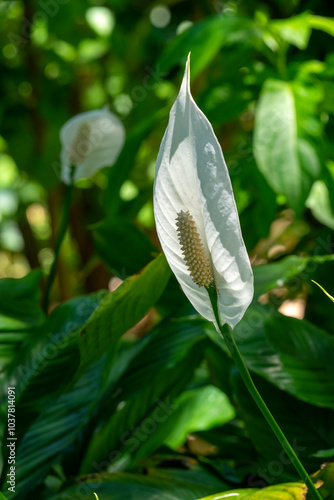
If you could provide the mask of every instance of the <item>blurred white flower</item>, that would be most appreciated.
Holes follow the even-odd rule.
[[[158,157],[154,187],[154,211],[157,231],[163,250],[170,265],[184,292],[197,311],[204,317],[216,324],[207,288],[212,285],[218,293],[218,307],[222,324],[227,323],[233,328],[241,319],[253,297],[253,275],[241,232],[239,220],[229,176],[220,146],[210,123],[194,102],[190,92],[190,60],[189,55],[184,76],[179,94],[172,108],[168,125],[162,141]]]
[[[62,146],[61,155],[61,177],[66,185],[83,178],[88,178],[95,174],[100,168],[114,164],[124,144],[125,136],[124,126],[117,116],[106,109],[101,109],[82,113],[73,117],[65,123],[60,132],[60,137]]]

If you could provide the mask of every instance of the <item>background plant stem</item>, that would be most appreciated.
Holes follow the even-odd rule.
[[[55,246],[54,252],[55,254],[51,269],[47,279],[43,303],[43,309],[47,314],[49,303],[49,299],[50,293],[54,280],[56,272],[59,253],[66,231],[68,223],[72,195],[73,189],[73,185],[66,185],[64,200],[62,216],[59,230]]]
[[[216,291],[212,288],[207,288],[210,299],[219,330],[239,371],[242,378],[249,392],[285,451],[299,475],[301,479],[307,486],[309,491],[315,500],[322,500],[322,498],[308,474],[301,463],[292,447],[289,443],[258,391],[245,364],[228,325],[221,326],[217,300],[218,300]]]

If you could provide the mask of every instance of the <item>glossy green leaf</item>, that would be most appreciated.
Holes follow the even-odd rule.
[[[300,119],[296,113],[296,102],[293,87],[289,82],[270,79],[265,82],[257,107],[254,135],[254,153],[259,168],[272,188],[279,194],[284,194],[292,208],[299,213],[301,212],[312,185],[320,170],[320,164],[316,153],[310,142],[299,135],[297,123]]]
[[[311,28],[309,22],[309,16],[307,12],[301,14],[287,19],[274,20],[269,23],[269,28],[279,35],[283,40],[301,49],[305,49],[307,47],[311,33]]]
[[[214,386],[206,386],[184,392],[176,401],[177,406],[175,426],[165,442],[170,448],[176,448],[182,445],[186,440],[187,435],[193,432],[202,431],[221,425],[231,420],[235,415],[234,409],[226,395]]]
[[[88,295],[84,297],[78,297],[60,306],[51,313],[43,324],[34,333],[29,335],[26,342],[8,370],[8,380],[4,388],[8,386],[16,386],[16,428],[17,446],[19,446],[24,434],[31,424],[38,418],[39,414],[49,407],[61,394],[72,380],[75,374],[80,360],[77,342],[80,326],[85,323],[99,303],[102,297],[106,292],[101,291],[96,294]],[[6,433],[3,439],[4,446],[2,448],[5,463],[8,450],[6,446]],[[2,478],[4,482],[6,470],[4,468]]]
[[[239,348],[249,369],[263,377],[279,388],[306,402],[319,406],[334,408],[334,338],[324,331],[305,320],[300,320],[285,316],[268,307],[264,307],[259,304],[253,304],[246,313],[243,322],[234,329],[234,335]],[[213,339],[217,339],[214,330],[206,326],[206,329]],[[217,340],[220,346],[225,349],[225,345]]]
[[[150,263],[146,267],[140,274],[127,278],[120,287],[110,294],[105,297],[98,308],[92,315],[83,328],[80,333],[80,344],[81,360],[80,371],[83,370],[100,358],[104,352],[117,342],[120,337],[140,320],[156,302],[159,298],[164,290],[170,277],[170,271],[164,255],[160,254],[157,258]]]
[[[308,282],[317,267],[326,263],[327,262],[334,262],[334,254],[327,255],[323,255],[307,257],[304,257],[293,255],[288,256],[279,261],[253,267],[255,290],[255,298],[273,289],[284,285],[288,285],[290,280],[296,277],[302,281]],[[310,271],[308,268],[310,265]]]
[[[305,500],[307,491],[306,486],[299,483],[288,483],[275,486],[272,486],[259,490],[258,489],[232,490],[219,494],[212,495],[199,500],[222,500],[230,498],[244,500]]]
[[[334,18],[327,17],[321,16],[310,15],[308,19],[308,21],[311,27],[325,32],[332,36],[334,36]]]
[[[282,286],[287,283],[288,280],[301,273],[306,267],[310,259],[306,257],[301,257],[294,255],[290,255],[280,261],[253,267],[255,291],[254,296],[256,298],[274,288]]]
[[[257,388],[280,427],[306,469],[311,471],[319,468],[323,460],[315,455],[317,451],[333,447],[334,439],[332,424],[334,413],[332,409],[316,407],[303,402],[276,388],[259,376],[253,376],[254,382]],[[252,441],[261,458],[261,467],[257,468],[249,479],[251,486],[259,486],[262,482],[257,480],[257,476],[262,477],[269,484],[283,482],[296,475],[294,468],[254,401],[248,392],[237,370],[233,369],[231,376],[234,397],[237,402],[240,414]]]
[[[306,201],[306,205],[311,211],[314,217],[320,222],[330,228],[334,230],[334,212],[332,208],[330,198],[330,194],[328,188],[323,180],[317,180],[313,185],[310,193]]]
[[[82,466],[82,472],[93,472],[91,464],[112,463],[122,460],[130,461],[135,460],[143,456],[147,456],[160,446],[172,430],[177,421],[177,414],[178,408],[174,400],[190,381],[194,371],[204,353],[200,346],[205,342],[205,335],[199,326],[185,325],[172,325],[165,323],[144,337],[139,343],[135,344],[133,348],[136,355],[130,363],[115,386],[113,382],[106,392],[99,410],[103,418],[103,425],[93,436]]]
[[[125,473],[115,473],[108,475],[104,475],[102,480],[100,476],[95,479],[91,477],[82,478],[79,489],[77,485],[67,488],[57,495],[52,497],[52,500],[87,500],[93,492],[97,493],[100,500],[111,498],[114,500],[123,500],[127,498],[134,498],[138,500],[195,500],[201,496],[214,493],[216,491],[223,488],[222,481],[218,481],[216,476],[207,472],[203,474],[201,470],[197,471],[178,471],[174,469],[155,477],[155,470],[152,476],[149,474],[144,475]]]
[[[97,402],[103,386],[103,364],[99,363],[85,373],[74,386],[49,402],[47,406],[25,434],[16,451],[16,492],[21,493],[27,493],[43,481],[53,463],[61,458],[69,447],[72,447],[75,442],[82,434],[84,427],[92,416],[92,411]],[[16,497],[10,493],[8,500]]]

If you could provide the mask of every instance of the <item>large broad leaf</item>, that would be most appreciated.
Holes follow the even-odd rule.
[[[186,440],[187,435],[194,432],[207,430],[230,421],[235,415],[234,409],[225,394],[214,386],[209,385],[184,392],[180,396],[176,401],[178,407],[175,413],[176,420],[176,424],[165,442],[169,447],[176,448],[182,445]]]
[[[257,29],[252,20],[239,17],[215,16],[198,23],[188,29],[176,37],[170,44],[162,55],[159,61],[159,68],[163,71],[167,71],[179,64],[183,64],[187,55],[191,50],[192,56],[192,76],[195,77],[210,63],[223,45],[228,42],[230,43],[244,41],[248,43],[253,37],[258,38],[260,33]]]
[[[17,423],[17,431],[23,433],[24,429],[29,425],[30,419],[37,415],[39,411],[45,407],[46,401],[53,397],[55,393],[60,393],[73,376],[76,371],[79,361],[79,350],[76,343],[78,327],[84,324],[97,306],[102,297],[107,292],[99,293],[83,297],[78,297],[58,307],[46,320],[40,327],[28,336],[21,350],[8,368],[7,372],[8,380],[8,385],[16,387],[17,419],[21,419]]]
[[[254,277],[254,298],[256,299],[261,295],[273,289],[286,284],[289,280],[303,271],[307,265],[310,258],[291,255],[279,261],[259,266],[253,267]]]
[[[224,488],[224,483],[217,479],[216,475],[212,473],[206,472],[192,464],[194,470],[188,471],[182,471],[174,469],[166,470],[148,470],[145,475],[122,473],[115,473],[108,475],[84,478],[80,478],[80,483],[66,489],[51,499],[54,500],[86,500],[91,498],[94,500],[93,492],[97,493],[100,500],[108,499],[117,500],[131,499],[142,500],[195,500],[201,496],[211,494]]]
[[[305,320],[300,320],[282,315],[268,307],[264,307],[259,304],[253,304],[248,310],[242,322],[233,331],[238,346],[248,367],[255,373],[260,375],[281,389],[306,402],[319,406],[334,408],[334,338],[324,331]],[[222,348],[226,349],[225,344],[218,340],[215,330],[210,326],[206,325],[206,329],[213,339],[217,341]]]
[[[232,490],[210,496],[200,499],[201,500],[219,500],[230,499],[231,497],[236,500],[306,500],[307,487],[300,483],[286,483],[276,486],[272,486],[262,489],[258,489]]]
[[[81,357],[80,372],[96,361],[128,330],[137,323],[158,300],[167,284],[171,273],[165,258],[161,253],[156,259],[146,266],[146,268],[138,275],[132,276],[125,280],[121,286],[103,299],[99,307],[92,315],[80,332],[80,349]]]
[[[99,411],[102,422],[97,425],[98,429],[90,442],[82,467],[82,472],[94,472],[97,468],[91,464],[101,464],[101,471],[115,462],[136,460],[143,456],[147,456],[160,446],[172,430],[177,421],[177,409],[173,400],[190,381],[204,353],[202,346],[206,336],[199,326],[165,323],[145,337],[134,347],[136,355],[116,384],[111,379],[111,384],[104,395]]]
[[[152,256],[157,250],[146,235],[134,224],[126,218],[116,217],[118,218],[110,218],[95,226],[93,232],[94,245],[99,255],[113,273],[123,279],[128,276],[137,272],[152,260]]]
[[[18,416],[17,425],[20,430],[21,440],[17,442],[18,446],[17,460],[21,464],[20,473],[17,479],[21,489],[31,488],[37,480],[42,481],[51,463],[66,451],[67,447],[73,443],[83,427],[87,424],[92,405],[97,403],[98,394],[104,387],[101,371],[94,372],[77,379],[93,362],[98,360],[107,353],[107,363],[103,370],[105,374],[117,348],[117,342],[122,334],[145,314],[148,308],[156,301],[163,289],[169,276],[169,271],[161,255],[143,271],[141,275],[130,278],[122,285],[121,293],[114,292],[116,299],[106,304],[102,298],[107,292],[100,292],[96,295],[76,299],[57,308],[43,327],[34,343],[30,343],[25,363],[18,366],[27,370],[24,376],[18,399]],[[91,330],[96,333],[96,341],[106,342],[97,346],[92,356],[83,349],[83,364],[81,370],[77,372],[80,354],[78,343],[82,329],[81,325],[86,322],[85,331],[90,335]],[[93,321],[93,312],[101,300],[101,306]],[[29,431],[21,438],[24,432],[30,424]],[[146,296],[139,297],[144,289]],[[73,380],[78,380],[75,385],[72,389]],[[110,336],[108,326],[112,327]],[[102,329],[108,330],[102,335]],[[158,273],[165,269],[166,273]],[[65,393],[59,394],[65,388]]]
[[[19,444],[16,450],[16,494],[8,492],[8,499],[14,499],[27,498],[29,491],[44,481],[46,475],[51,467],[82,434],[84,427],[91,417],[93,409],[102,391],[103,385],[103,363],[97,363],[81,377],[74,387],[65,392],[59,397],[50,402],[39,417],[31,426]]]
[[[278,34],[281,39],[301,49],[305,49],[307,47],[311,33],[311,27],[308,21],[310,16],[307,12],[301,14],[287,19],[274,20],[270,22],[268,26],[274,33]]]
[[[306,469],[311,471],[319,468],[322,463],[323,459],[316,456],[317,451],[332,448],[334,444],[333,422],[334,414],[333,410],[316,407],[298,400],[273,386],[258,376],[254,376],[255,384],[278,424]],[[258,486],[265,484],[256,478],[261,476],[268,484],[279,483],[287,480],[293,475],[297,475],[294,468],[276,437],[264,418],[245,386],[237,370],[233,368],[231,376],[234,397],[238,404],[239,410],[253,444],[262,457],[263,467],[258,467],[249,481],[251,486]]]
[[[16,443],[18,448],[25,432],[38,416],[42,412],[52,404],[74,377],[79,363],[79,350],[77,345],[78,329],[89,317],[97,306],[102,297],[103,293],[99,292],[85,297],[79,297],[59,306],[35,332],[27,337],[26,342],[8,369],[8,386],[16,386]],[[8,452],[6,434],[4,435],[2,449],[5,464]],[[6,468],[4,468],[1,480],[3,482],[6,476]]]
[[[303,257],[295,255],[291,255],[279,261],[259,266],[253,267],[254,277],[254,282],[255,288],[254,297],[257,298],[261,295],[275,288],[288,284],[289,280],[297,276],[302,280],[309,282],[310,278],[317,266],[334,260],[334,254],[321,256]],[[310,267],[310,271],[308,270],[308,266]]]
[[[270,79],[265,82],[256,111],[256,117],[254,135],[254,153],[259,168],[272,188],[278,193],[285,195],[291,207],[300,214],[313,182],[320,171],[320,163],[316,153],[310,142],[303,137],[303,131],[301,127],[297,128],[297,122],[303,122],[302,117],[297,115],[296,103],[297,99],[294,90],[298,93],[300,85],[295,88],[288,82]]]

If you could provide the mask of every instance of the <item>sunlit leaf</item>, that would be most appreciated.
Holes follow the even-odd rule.
[[[217,494],[200,499],[201,500],[223,500],[232,498],[236,500],[240,499],[241,500],[306,500],[307,487],[299,483],[287,483],[279,485],[266,487],[260,490],[256,489],[234,490],[229,491],[219,494]]]
[[[297,125],[299,118],[296,114],[296,104],[292,85],[288,82],[270,79],[265,82],[257,108],[254,135],[254,153],[259,168],[272,188],[279,194],[284,194],[287,198],[289,204],[297,213],[301,213],[306,199],[313,183],[320,170],[320,164],[314,148],[309,141],[298,135],[299,131]]]

